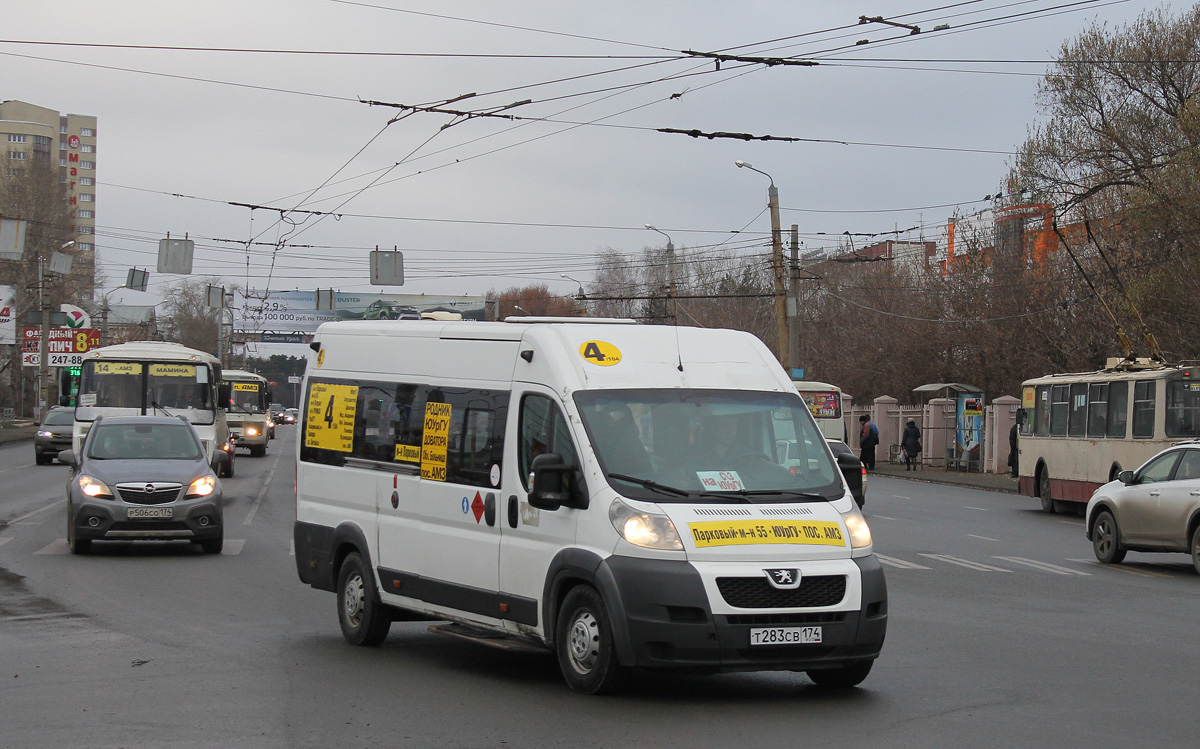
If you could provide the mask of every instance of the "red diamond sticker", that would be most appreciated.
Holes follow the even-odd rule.
[[[478,524],[484,512],[484,503],[479,492],[477,492],[471,505],[471,508]]]

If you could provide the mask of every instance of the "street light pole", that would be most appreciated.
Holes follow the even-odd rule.
[[[666,252],[667,256],[669,277],[668,293],[672,320],[672,325],[678,325],[677,303],[676,270],[674,247],[670,236],[666,233],[652,225],[646,223],[644,228],[657,232],[667,238]]]
[[[38,371],[39,389],[39,418],[43,417],[49,409],[52,399],[50,394],[52,386],[49,374],[48,354],[49,322],[49,300],[46,291],[46,261],[44,252],[38,252],[38,273],[39,307],[41,311],[41,326],[39,348],[40,359]],[[61,245],[59,249],[63,250],[75,244],[75,240],[69,240]]]
[[[736,161],[735,165],[740,168],[747,168],[768,177],[770,184],[768,191],[769,205],[772,229],[772,256],[774,275],[774,295],[777,323],[778,357],[781,364],[786,367],[790,365],[788,325],[787,320],[785,270],[779,209],[778,192],[771,175],[743,161]]]

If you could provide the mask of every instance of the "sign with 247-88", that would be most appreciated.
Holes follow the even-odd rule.
[[[51,328],[47,342],[48,366],[55,367],[78,366],[82,363],[83,354],[100,345],[100,329],[88,329]],[[22,344],[22,365],[28,367],[37,367],[41,365],[40,348],[40,327],[27,327],[23,329]]]

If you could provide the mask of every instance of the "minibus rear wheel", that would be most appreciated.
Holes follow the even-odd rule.
[[[557,624],[555,647],[561,671],[569,687],[574,691],[586,694],[610,693],[619,689],[628,674],[629,669],[618,662],[612,635],[611,619],[598,592],[589,586],[581,585],[569,591],[563,602]]]
[[[372,646],[380,644],[386,638],[392,620],[387,616],[376,589],[373,575],[367,570],[359,553],[351,552],[344,560],[339,571],[337,595],[339,621],[344,637],[351,645]]]

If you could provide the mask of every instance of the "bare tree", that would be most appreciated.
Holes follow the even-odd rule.
[[[180,343],[185,346],[221,356],[219,341],[222,309],[207,306],[207,286],[221,284],[220,279],[206,278],[193,278],[174,284],[167,290],[165,307],[166,317],[161,326],[166,339]]]

